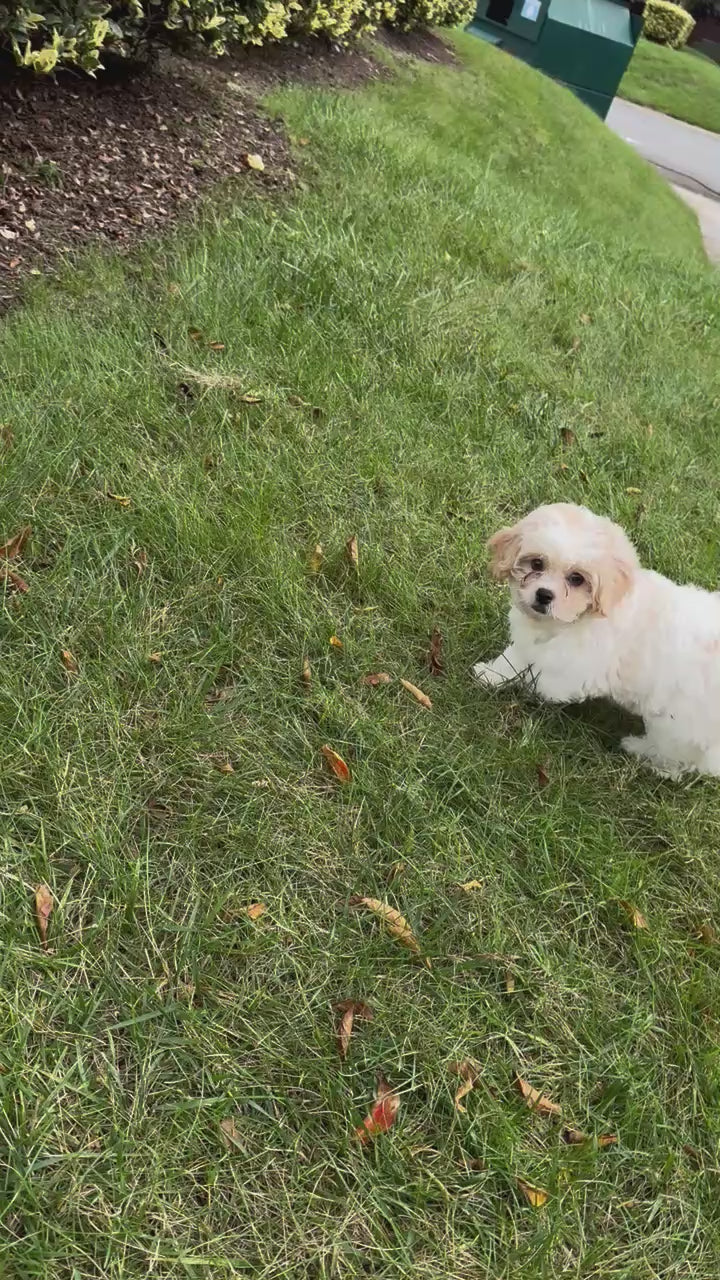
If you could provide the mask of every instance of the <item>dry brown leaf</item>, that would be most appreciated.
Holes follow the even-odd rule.
[[[223,1119],[220,1123],[220,1129],[223,1140],[228,1150],[236,1150],[241,1143],[241,1132],[234,1119],[230,1117]]]
[[[419,703],[427,709],[432,709],[432,701],[423,691],[406,679],[401,678],[400,683]]]
[[[451,1063],[449,1068],[452,1073],[460,1077],[461,1082],[454,1096],[454,1107],[459,1112],[465,1114],[467,1110],[462,1101],[472,1090],[479,1076],[479,1065],[470,1059],[460,1061]]]
[[[338,1051],[343,1061],[347,1056],[355,1018],[359,1018],[372,1021],[373,1014],[371,1008],[363,1001],[346,1000],[335,1005],[336,1010],[342,1015],[338,1032]]]
[[[466,893],[470,893],[479,890],[483,890],[483,883],[476,879],[459,884],[460,889]]]
[[[355,571],[359,571],[359,548],[357,535],[353,535],[346,543],[346,552],[348,560],[351,566]]]
[[[537,765],[537,779],[539,788],[544,789],[549,784],[550,780],[549,776],[542,765]]]
[[[683,1144],[682,1149],[684,1153],[696,1168],[700,1168],[702,1165],[702,1158],[700,1152],[690,1144]]]
[[[618,1137],[613,1134],[604,1134],[598,1136],[596,1140],[598,1147],[602,1149],[610,1146],[617,1145],[618,1141]]]
[[[228,760],[220,760],[215,762],[215,767],[217,771],[223,774],[234,774],[234,768]]]
[[[309,145],[310,139],[306,137],[299,137],[297,140],[297,144],[302,147]]]
[[[0,559],[5,560],[12,560],[16,558],[21,554],[28,539],[32,531],[30,525],[26,525],[11,539],[7,543],[0,547]]]
[[[569,1145],[581,1145],[589,1141],[589,1136],[577,1129],[570,1127],[563,1127],[561,1134],[563,1141]]]
[[[535,1110],[539,1115],[556,1116],[561,1116],[561,1107],[532,1087],[527,1081],[516,1075],[515,1084],[530,1109]]]
[[[431,634],[430,641],[430,647],[428,653],[428,663],[431,676],[437,677],[444,674],[444,666],[442,653],[443,643],[443,637],[438,629],[434,628]]]
[[[70,650],[66,649],[62,649],[60,655],[62,663],[68,673],[73,675],[78,674],[79,667],[76,659]]]
[[[188,335],[193,342],[198,342],[202,341],[203,337],[202,331],[196,328],[188,328]]]
[[[418,943],[407,920],[396,910],[383,901],[373,898],[361,896],[352,896],[349,901],[349,906],[363,906],[375,914],[382,922],[390,934],[418,956],[422,954]],[[431,965],[428,958],[424,958],[424,962],[429,969]]]
[[[365,1118],[362,1125],[356,1129],[356,1135],[362,1144],[366,1144],[370,1139],[388,1131],[396,1120],[400,1105],[400,1099],[384,1078],[379,1077],[374,1103],[369,1113]]]
[[[511,970],[505,970],[505,991],[510,994],[514,993],[515,989],[515,976]]]
[[[645,918],[639,910],[632,903],[627,900],[618,900],[618,904],[628,916],[630,922],[636,930],[647,930],[648,926]]]
[[[51,891],[47,885],[43,883],[37,886],[35,892],[35,910],[39,935],[42,946],[47,950],[47,939],[49,920],[54,908],[54,899]]]
[[[246,914],[250,920],[254,921],[260,918],[267,910],[267,905],[261,902],[256,902],[249,905],[246,910]]]
[[[306,688],[310,688],[312,681],[311,667],[308,659],[304,657],[301,672],[301,678]]]
[[[575,433],[568,427],[564,427],[560,429],[560,435],[563,445],[570,447],[575,443],[576,439]]]
[[[342,782],[350,782],[351,776],[349,767],[339,754],[334,751],[329,745],[326,744],[321,747],[321,751],[334,775]]]
[[[251,169],[260,172],[264,171],[265,165],[260,155],[253,153],[244,153],[241,158],[246,166]]]
[[[293,407],[311,407],[311,404],[303,399],[298,395],[290,395],[288,398],[288,404]]]
[[[534,1185],[517,1176],[516,1183],[518,1188],[533,1208],[539,1208],[544,1206],[547,1202],[549,1198],[549,1193],[545,1190]]]
[[[308,562],[311,572],[318,573],[322,566],[324,558],[324,552],[322,544],[317,544],[315,545]]]
[[[107,498],[124,508],[128,508],[131,504],[131,498],[126,495],[117,494],[107,490],[106,495]]]
[[[29,586],[22,577],[8,567],[4,568],[0,567],[0,581],[5,581],[14,589],[22,593],[27,593],[29,590]]]
[[[154,664],[158,664],[162,662],[162,654],[158,651],[154,651],[148,655],[148,661]]]
[[[585,326],[586,326],[592,323],[592,316],[586,313],[579,316],[580,323]]]
[[[391,683],[392,678],[387,672],[379,672],[366,675],[361,679],[360,683],[365,686],[374,687]]]
[[[705,922],[699,926],[696,932],[697,939],[707,945],[715,945],[718,940],[718,936],[711,923]]]
[[[343,642],[337,635],[332,635],[329,640],[330,646],[338,650],[342,650],[344,647]]]
[[[209,349],[216,351],[221,351],[225,350],[225,343],[220,341],[210,341],[208,344]]]
[[[143,575],[148,563],[148,553],[143,549],[141,548],[134,551],[133,562],[139,578]]]
[[[243,403],[251,405],[256,405],[262,403],[263,397],[253,393],[245,393],[239,396],[239,400]]]

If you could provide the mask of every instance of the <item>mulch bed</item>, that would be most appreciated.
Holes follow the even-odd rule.
[[[51,271],[59,256],[94,240],[128,248],[170,222],[210,186],[231,177],[273,188],[291,185],[295,177],[292,152],[279,122],[272,123],[257,106],[257,96],[272,84],[299,81],[345,89],[388,73],[372,56],[370,44],[346,51],[317,41],[283,43],[263,49],[239,50],[217,61],[164,55],[151,72],[119,78],[101,74],[96,80],[66,72],[54,79],[2,73],[0,89],[0,311],[16,300],[26,277]],[[386,34],[382,38],[394,51],[443,62],[453,57],[446,45],[431,33]],[[261,173],[247,167],[247,154],[260,154],[266,168]]]

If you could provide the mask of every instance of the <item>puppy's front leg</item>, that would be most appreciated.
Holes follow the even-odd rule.
[[[515,646],[511,644],[491,663],[477,663],[471,668],[473,676],[477,682],[486,687],[496,687],[526,676],[528,669],[528,665]]]

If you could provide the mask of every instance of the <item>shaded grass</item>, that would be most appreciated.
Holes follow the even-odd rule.
[[[484,696],[467,679],[470,662],[502,645],[505,601],[485,576],[483,541],[496,525],[543,499],[583,500],[625,522],[649,563],[678,577],[716,584],[718,298],[691,216],[658,177],[564,90],[467,36],[458,41],[468,72],[413,67],[357,96],[286,90],[274,103],[304,147],[304,190],[290,203],[222,207],[133,263],[93,258],[4,324],[0,416],[16,437],[4,462],[3,531],[32,521],[27,596],[4,599],[2,651],[2,1068],[5,1216],[0,1258],[9,1276],[498,1277],[709,1277],[717,1275],[717,949],[694,941],[697,924],[720,919],[717,785],[657,781],[617,753],[621,717],[610,710],[544,708],[511,692]],[[569,1120],[590,1133],[617,1132],[617,1149],[565,1148],[552,1124],[528,1114],[511,1088],[515,1069],[564,1105]],[[429,972],[346,903],[353,892],[390,899],[409,918],[434,966]],[[352,1139],[381,1069],[403,1093],[399,1126],[366,1154]],[[371,1002],[376,1019],[358,1031],[346,1065],[336,1059],[332,1003],[353,995]],[[178,395],[175,363],[237,378],[264,400],[252,407],[218,383]],[[30,893],[44,879],[58,897],[49,954],[37,947]],[[483,1068],[465,1118],[453,1112],[450,1062],[470,1056]],[[435,708],[426,712],[398,687],[363,689],[360,677],[382,667],[431,691]],[[327,741],[351,763],[353,783],[340,789],[322,769],[319,747]],[[431,683],[423,655],[434,624],[445,634],[447,676]],[[517,1175],[549,1189],[548,1208],[537,1214],[515,1197]],[[617,899],[635,901],[651,927],[632,933]],[[359,534],[360,575],[347,566],[342,547]],[[215,353],[187,337],[191,327],[226,346]],[[269,906],[256,925],[241,914],[253,899]],[[316,541],[327,549],[321,573],[307,570]],[[62,671],[60,648],[77,655],[77,679]],[[309,695],[298,680],[304,654],[314,669]],[[456,885],[477,877],[484,890],[465,896]],[[235,1121],[231,1150],[219,1126]]]
[[[720,132],[720,67],[708,58],[689,49],[676,50],[640,39],[619,89],[620,96],[711,131]]]

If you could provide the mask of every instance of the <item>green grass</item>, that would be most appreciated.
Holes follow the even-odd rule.
[[[356,95],[288,89],[275,99],[292,135],[310,139],[298,160],[304,188],[273,206],[258,197],[210,208],[197,225],[129,260],[91,258],[3,323],[0,416],[16,437],[3,463],[2,532],[34,526],[22,571],[30,592],[3,600],[0,659],[2,888],[1,932],[3,1211],[0,1274],[20,1280],[223,1276],[293,1278],[712,1280],[720,1264],[718,1205],[719,949],[693,939],[698,923],[720,920],[720,808],[717,783],[667,784],[618,753],[622,716],[609,709],[544,707],[514,692],[480,693],[467,676],[471,662],[503,645],[506,601],[484,570],[484,540],[496,526],[544,499],[582,500],[624,522],[650,565],[714,587],[719,579],[718,294],[692,217],[656,175],[567,92],[469,36],[458,40],[468,71],[415,66]],[[565,1147],[555,1124],[527,1112],[511,1086],[515,1070],[563,1105],[568,1120],[590,1134],[617,1133],[617,1148]],[[388,899],[409,918],[434,966],[429,970],[346,901],[355,892]],[[378,1069],[403,1093],[398,1126],[366,1151],[351,1136],[369,1106]],[[335,1049],[333,1003],[355,995],[374,1007],[342,1065]],[[237,378],[264,401],[251,407],[222,385],[182,397],[174,363]],[[453,1111],[451,1062],[470,1056],[482,1067],[465,1116]],[[46,954],[35,937],[31,891],[44,879],[58,898]],[[427,688],[435,705],[426,712],[397,685],[367,690],[360,677],[381,668]],[[446,677],[432,681],[422,658],[433,625],[445,634]],[[335,784],[320,762],[327,742],[351,763],[352,784]],[[516,1196],[517,1175],[549,1190],[548,1206],[536,1212]],[[635,902],[650,928],[633,932],[616,900]],[[360,574],[345,563],[344,542],[358,533]],[[226,346],[217,353],[188,339],[192,326]],[[321,573],[307,568],[316,541],[327,554]],[[241,912],[254,899],[268,906],[254,925]],[[313,666],[311,692],[298,681],[304,654]],[[79,675],[66,675],[61,649],[77,656]],[[237,1136],[228,1151],[220,1124],[231,1119]]]
[[[619,89],[620,96],[711,131],[720,132],[720,66],[704,56],[689,49],[676,50],[641,39],[637,46]]]

